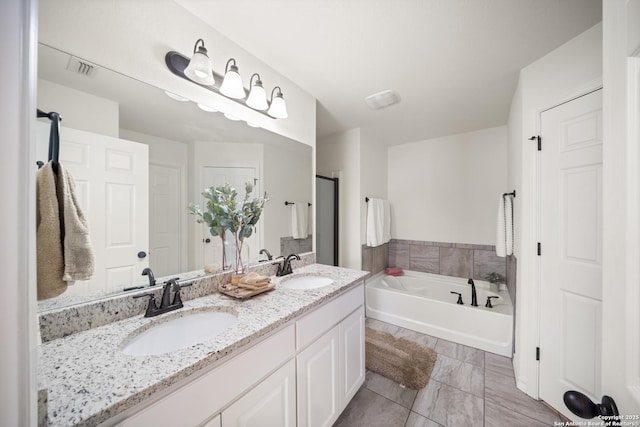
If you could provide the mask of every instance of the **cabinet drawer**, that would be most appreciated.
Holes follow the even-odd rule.
[[[294,326],[291,325],[279,332],[229,360],[208,373],[202,375],[186,385],[125,420],[119,425],[130,427],[172,425],[180,426],[197,425],[220,411],[224,406],[292,357],[295,352],[295,343]]]
[[[296,349],[301,350],[317,339],[364,303],[364,286],[361,282],[353,288],[342,295],[315,310],[296,322]]]

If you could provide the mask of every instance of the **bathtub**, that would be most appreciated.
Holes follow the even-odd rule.
[[[366,281],[365,292],[366,316],[372,318],[450,341],[509,357],[512,357],[513,307],[507,291],[491,292],[489,283],[477,280],[476,285],[478,307],[471,307],[471,286],[467,284],[467,279],[419,272],[405,271],[405,275],[398,277],[387,276],[382,273],[376,275]],[[499,297],[492,299],[493,308],[484,308],[488,295]],[[456,304],[458,296],[449,292],[461,292],[465,305]]]

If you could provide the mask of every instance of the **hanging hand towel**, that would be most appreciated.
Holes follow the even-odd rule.
[[[513,224],[513,211],[512,200],[510,196],[500,196],[497,224],[496,254],[500,257],[505,257],[513,254],[514,235]]]
[[[303,239],[307,238],[308,234],[308,229],[309,207],[308,202],[296,201],[292,206],[292,235],[294,239]]]
[[[64,270],[63,251],[61,237],[61,229],[58,202],[56,194],[56,176],[53,171],[51,161],[38,170],[36,180],[36,194],[37,210],[36,214],[37,272],[37,300],[52,298],[61,294],[67,289],[67,283],[62,279]]]
[[[384,244],[390,240],[390,205],[388,201],[383,199],[369,198],[369,202],[367,204],[367,246],[374,247]]]
[[[71,282],[78,280],[88,280],[92,277],[94,270],[94,254],[91,246],[86,218],[82,212],[76,192],[75,180],[71,174],[58,163],[57,195],[60,212],[63,242],[64,273],[62,277],[64,281]]]

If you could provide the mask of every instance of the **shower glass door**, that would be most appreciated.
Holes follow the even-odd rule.
[[[316,248],[316,262],[321,264],[338,266],[338,178],[332,178],[316,175],[316,233],[317,237]]]

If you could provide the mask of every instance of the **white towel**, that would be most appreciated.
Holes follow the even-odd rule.
[[[502,196],[500,197],[497,221],[497,228],[496,251],[497,256],[501,257],[505,257],[513,254],[514,235],[513,224],[513,211],[512,200],[510,196]]]
[[[309,202],[297,201],[292,205],[292,235],[294,239],[303,239],[307,238],[308,234],[309,207],[308,203]]]
[[[74,177],[58,163],[58,175],[56,183],[58,203],[61,221],[61,233],[63,244],[64,273],[62,277],[65,282],[72,282],[78,280],[90,280],[94,272],[94,255],[90,241],[87,221],[81,209],[76,190]]]
[[[369,198],[369,202],[367,204],[367,234],[366,238],[367,246],[374,247],[382,245],[390,240],[390,205],[388,200],[383,199]]]

